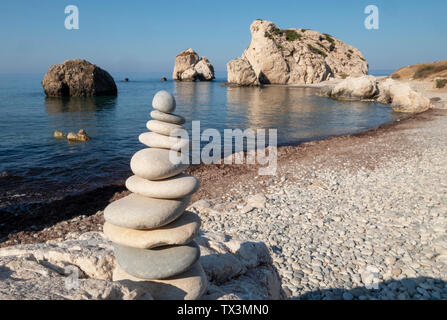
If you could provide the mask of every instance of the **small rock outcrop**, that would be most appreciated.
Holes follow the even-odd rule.
[[[84,142],[90,140],[90,138],[83,128],[78,131],[78,133],[70,132],[67,135],[67,140],[71,141],[75,141]]]
[[[333,98],[358,100],[363,99],[371,99],[377,95],[378,91],[378,85],[375,76],[363,76],[356,78],[350,77],[342,81],[333,88],[331,92],[331,97]]]
[[[67,138],[67,135],[64,133],[58,130],[55,130],[54,135],[53,134],[54,138],[59,138],[57,139],[63,138],[63,139]]]
[[[120,275],[113,253],[113,243],[107,240],[103,233],[89,232],[82,234],[76,233],[68,234],[64,240],[57,241],[53,240],[45,243],[19,245],[0,249],[0,299],[34,300],[61,299],[98,299],[139,300],[162,299],[185,299],[189,289],[188,282],[176,278],[160,282],[154,281],[139,281],[138,279],[113,281],[112,278]],[[242,241],[223,234],[213,233],[204,233],[196,239],[201,252],[200,263],[203,267],[209,284],[202,299],[281,299],[281,282],[265,244],[261,242]]]
[[[50,66],[50,70],[45,75],[42,84],[45,94],[49,97],[72,96],[84,97],[89,96],[112,96],[117,95],[117,88],[114,80],[108,72],[85,60],[77,59],[68,60],[60,64]]]
[[[183,81],[194,81],[198,80],[203,81],[209,81],[215,79],[214,72],[214,68],[209,60],[205,57],[199,58],[199,56],[193,49],[189,48],[189,49],[183,51],[176,56],[174,69],[173,74],[173,79]]]
[[[433,108],[433,104],[431,103],[430,99],[426,97],[420,93],[413,90],[408,84],[400,83],[392,79],[386,79],[388,80],[379,83],[378,87],[379,91],[379,95],[377,98],[378,101],[384,103],[390,103],[394,111],[399,112],[419,113],[427,110]]]
[[[250,44],[241,57],[231,61],[227,64],[228,78],[229,83],[241,85],[272,84],[304,84],[317,83],[332,78],[341,78],[349,76],[360,76],[368,73],[368,65],[361,52],[354,47],[350,46],[330,35],[307,29],[280,29],[272,22],[258,19],[251,24],[250,28],[252,39]]]
[[[350,77],[344,80],[332,87],[328,87],[324,88],[320,91],[320,95],[335,99],[348,100],[375,100],[382,103],[390,104],[395,112],[419,113],[434,107],[430,99],[410,88],[409,84],[401,83],[389,78],[384,81],[378,81],[374,76],[363,76],[358,78]]]
[[[66,139],[70,141],[74,141],[83,142],[90,140],[90,138],[84,129],[81,129],[77,132],[79,133],[70,132],[67,134],[64,133],[58,130],[55,130],[53,137],[59,139]]]

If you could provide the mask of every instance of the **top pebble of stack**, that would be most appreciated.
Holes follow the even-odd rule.
[[[154,97],[152,103],[153,108],[154,108],[162,112],[168,113],[172,113],[174,111],[176,107],[176,103],[174,97],[168,92],[163,90],[158,92],[157,92]]]

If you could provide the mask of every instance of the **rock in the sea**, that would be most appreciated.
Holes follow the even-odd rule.
[[[195,263],[190,269],[183,273],[176,276],[161,280],[150,280],[137,278],[125,272],[118,264],[113,273],[113,281],[121,281],[122,283],[126,283],[134,281],[138,283],[139,288],[152,293],[154,298],[158,300],[195,300],[201,297],[207,288],[207,278],[200,263]]]
[[[171,162],[170,157],[171,150],[151,148],[147,148],[139,151],[131,158],[131,162],[130,164],[132,172],[136,175],[142,178],[152,180],[159,180],[171,177],[176,175],[187,169],[189,166],[189,158],[183,154],[179,154],[181,161],[178,163]]]
[[[256,83],[265,84],[302,84],[317,83],[333,77],[340,78],[348,76],[360,76],[368,73],[368,64],[359,50],[354,47],[350,46],[330,35],[307,29],[280,29],[271,22],[258,19],[251,24],[250,29],[252,37],[250,45],[238,59],[231,61],[227,64],[228,74],[228,82],[243,85],[251,85]],[[248,65],[252,69],[256,77],[256,81],[252,81],[253,75]]]
[[[72,60],[68,60],[60,64],[51,66],[49,71],[45,75],[42,84],[45,94],[50,97],[69,96],[92,96],[117,95],[117,88],[115,82],[112,77],[108,72],[85,60],[77,59]]]
[[[170,123],[174,124],[181,125],[185,123],[185,118],[184,118],[181,116],[173,114],[165,113],[158,110],[152,110],[150,114],[152,118],[152,119]]]
[[[153,108],[162,112],[167,113],[171,113],[175,110],[176,106],[176,102],[174,96],[173,98],[172,94],[164,90],[162,90],[157,92],[154,96],[152,103]]]
[[[198,63],[194,66],[194,70],[196,71],[198,80],[203,81],[209,81],[215,78],[214,73],[214,68],[211,63],[206,57],[202,57]]]
[[[196,192],[200,185],[198,180],[193,176],[186,174],[180,174],[173,177],[161,180],[148,180],[134,175],[128,178],[125,183],[128,190],[143,196],[162,199],[177,199],[186,197]]]
[[[163,82],[167,81],[167,78],[163,76],[161,79],[162,83]]]
[[[192,212],[186,211],[178,219],[163,227],[152,230],[139,230],[119,227],[107,222],[104,225],[104,232],[108,239],[115,243],[125,246],[131,246],[137,248],[148,249],[168,245],[176,245],[190,243],[198,234],[200,226],[200,218]]]
[[[186,197],[181,199],[159,199],[146,197],[133,193],[129,195],[113,202],[106,207],[104,211],[104,217],[106,221],[112,224],[126,228],[139,229],[154,229],[168,224],[178,218],[184,211],[189,204],[190,198]]]
[[[191,48],[190,48],[181,52],[176,56],[173,74],[172,77],[176,80],[180,80],[181,78],[182,73],[186,71],[188,69],[193,68],[195,64],[199,61],[199,55]]]
[[[172,78],[176,80],[187,81],[193,81],[197,80],[204,81],[209,81],[215,79],[214,72],[214,68],[209,60],[205,57],[199,58],[199,55],[192,49],[190,48],[181,52],[176,56],[174,69]]]
[[[349,77],[338,84],[333,88],[330,94],[332,98],[341,99],[351,99],[356,100],[367,99],[371,99],[375,97],[378,93],[378,87],[376,79],[374,76],[367,75],[360,77]]]
[[[164,279],[178,275],[188,270],[192,265],[196,263],[200,256],[200,250],[198,245],[194,242],[190,242],[189,244],[181,245],[157,247],[152,249],[142,249],[114,244],[114,251],[116,260],[122,269],[131,275],[137,278],[148,279]]]
[[[78,133],[70,132],[67,135],[67,140],[71,141],[75,141],[84,142],[90,140],[90,138],[83,128],[78,131]]]
[[[147,282],[136,279],[130,280],[112,281],[113,277],[119,280],[120,273],[114,272],[116,266],[112,243],[106,239],[102,233],[89,232],[84,234],[70,234],[65,241],[12,246],[0,249],[0,299],[150,299],[150,295],[157,299],[192,299],[201,294],[187,288],[202,288],[196,284],[203,283],[194,276],[195,267],[177,277],[161,280]],[[205,232],[197,241],[201,251],[200,260],[209,282],[203,299],[280,299],[281,281],[269,255],[267,247],[261,243],[237,240],[225,235]],[[66,290],[67,272],[78,269],[79,275],[79,289]],[[181,277],[187,273],[189,277]]]
[[[386,79],[388,80],[379,83],[379,94],[378,101],[384,103],[390,103],[394,111],[398,112],[402,112],[417,113],[425,111],[432,108],[433,104],[431,103],[430,99],[422,95],[422,94],[411,89],[409,85],[396,81],[392,79]]]
[[[66,138],[67,136],[67,135],[60,131],[56,130],[55,129],[54,136],[53,134],[54,138]]]

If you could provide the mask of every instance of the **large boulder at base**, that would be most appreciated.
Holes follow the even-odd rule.
[[[379,102],[386,103],[390,103],[394,111],[398,112],[402,112],[417,113],[425,111],[432,108],[433,106],[429,98],[422,95],[422,94],[411,89],[409,85],[396,81],[392,79],[386,79],[388,80],[379,83],[379,95],[377,99]]]
[[[53,240],[45,243],[20,245],[0,248],[0,299],[150,299],[160,297],[159,292],[150,292],[150,287],[161,289],[163,299],[178,299],[189,298],[180,295],[180,290],[173,286],[174,281],[167,281],[166,286],[161,279],[155,284],[139,281],[112,281],[116,263],[113,253],[113,244],[105,238],[104,234],[99,232],[89,232],[84,234],[74,233],[68,234],[64,240]],[[202,299],[278,299],[284,297],[281,288],[281,282],[265,243],[238,240],[222,234],[204,232],[196,241],[201,251],[200,264],[202,265],[209,283]]]
[[[342,78],[349,76],[360,76],[368,73],[368,65],[362,54],[358,49],[343,42],[330,35],[307,29],[280,29],[272,22],[258,19],[251,24],[250,29],[252,37],[251,43],[239,59],[245,60],[251,66],[260,84],[304,84],[317,83],[333,77]],[[238,82],[239,79],[247,78],[237,73],[246,72],[246,67],[241,68],[236,66],[244,66],[240,62],[236,63],[231,61],[227,64],[228,74],[228,82],[243,85],[244,81]]]
[[[103,96],[108,95],[112,96],[117,95],[117,88],[114,80],[108,72],[85,60],[77,59],[68,60],[60,64],[50,66],[50,70],[45,75],[42,84],[45,94],[50,97],[69,96]]]
[[[215,79],[214,72],[214,68],[209,60],[205,57],[199,58],[199,56],[193,49],[189,48],[181,52],[176,56],[174,70],[172,76],[174,80],[187,81],[193,81],[197,80],[204,81],[209,81]]]
[[[228,77],[228,82],[236,84],[243,86],[248,86],[257,85],[258,83],[256,74],[250,64],[246,59],[238,58],[231,61],[227,63]]]
[[[361,77],[350,77],[342,81],[336,85],[332,90],[330,94],[332,98],[360,100],[361,99],[372,99],[377,95],[378,91],[378,87],[376,79],[374,76],[363,76]]]

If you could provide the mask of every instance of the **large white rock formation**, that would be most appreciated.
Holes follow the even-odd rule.
[[[241,57],[231,61],[227,64],[228,76],[228,82],[241,85],[274,84],[304,84],[317,83],[328,79],[332,77],[339,78],[350,76],[360,76],[368,73],[368,65],[362,54],[358,49],[343,42],[330,35],[307,29],[280,29],[272,22],[258,19],[251,24],[250,28],[252,39],[250,44]]]

